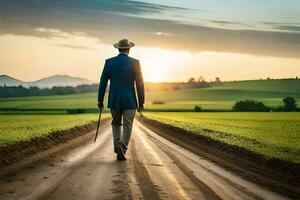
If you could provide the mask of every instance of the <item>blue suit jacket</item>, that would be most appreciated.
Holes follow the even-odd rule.
[[[110,86],[108,100],[108,108],[115,109],[136,109],[138,105],[137,102],[135,88],[135,84],[137,89],[138,101],[139,105],[144,105],[144,87],[143,78],[140,65],[139,60],[129,57],[127,54],[121,53],[117,56],[106,60],[100,80],[98,95],[98,101],[103,103],[105,92],[107,85],[109,79],[110,81]]]

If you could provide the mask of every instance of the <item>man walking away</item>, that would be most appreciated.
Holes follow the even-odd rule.
[[[115,57],[107,59],[104,66],[100,80],[98,95],[98,105],[99,109],[104,109],[103,101],[108,81],[110,79],[110,86],[108,100],[108,108],[110,108],[112,119],[111,125],[112,125],[113,140],[114,146],[114,151],[117,155],[117,160],[126,160],[125,156],[130,140],[135,113],[137,108],[142,110],[144,107],[144,87],[143,78],[140,65],[139,60],[132,58],[128,56],[130,49],[135,43],[129,42],[126,38],[113,45],[119,50],[119,54]],[[138,96],[138,103],[136,97],[136,92]],[[135,85],[137,90],[135,92]],[[120,133],[122,128],[122,134]]]

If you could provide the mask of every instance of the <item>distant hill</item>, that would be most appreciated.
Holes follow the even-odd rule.
[[[182,82],[178,83],[145,83],[146,90],[150,91],[157,90],[173,90],[196,89],[201,89],[209,88],[209,90],[213,90],[224,91],[232,90],[255,91],[278,92],[291,92],[300,93],[300,79],[273,79],[269,80],[252,80],[238,81],[216,82],[202,82],[186,83]]]
[[[3,85],[10,86],[17,86],[21,85],[25,87],[29,87],[34,86],[41,88],[51,88],[55,86],[70,86],[74,87],[79,85],[88,84],[93,84],[94,82],[89,80],[77,77],[74,77],[66,75],[56,75],[44,78],[36,81],[30,82],[26,82],[10,77],[6,75],[0,75],[0,86],[5,86]]]
[[[298,79],[272,79],[270,80],[255,80],[239,81],[225,82],[221,85],[219,86],[215,86],[214,89],[221,90],[240,90],[259,91],[272,92],[276,92],[289,93],[287,92],[294,93],[300,93],[300,80]]]
[[[74,77],[66,75],[56,75],[52,76],[35,81],[28,84],[30,86],[36,86],[42,88],[57,86],[76,86],[86,84],[93,84],[94,82],[89,80],[77,77]]]
[[[5,86],[3,85],[10,86],[15,86],[27,84],[25,82],[21,81],[6,75],[0,75],[0,86]]]

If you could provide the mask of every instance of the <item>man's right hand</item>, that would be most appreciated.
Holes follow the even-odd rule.
[[[100,111],[101,110],[102,110],[104,106],[103,102],[98,102],[97,105]]]
[[[142,104],[143,105],[139,105],[138,110],[143,110],[144,109],[144,105]]]

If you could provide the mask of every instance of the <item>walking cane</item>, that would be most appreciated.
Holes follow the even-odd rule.
[[[142,111],[139,109],[136,110],[140,113],[140,114],[142,118],[144,117]]]
[[[95,137],[94,142],[96,142],[98,134],[100,123],[101,116],[102,110],[101,108],[100,110],[99,116],[98,120],[96,133]]]

